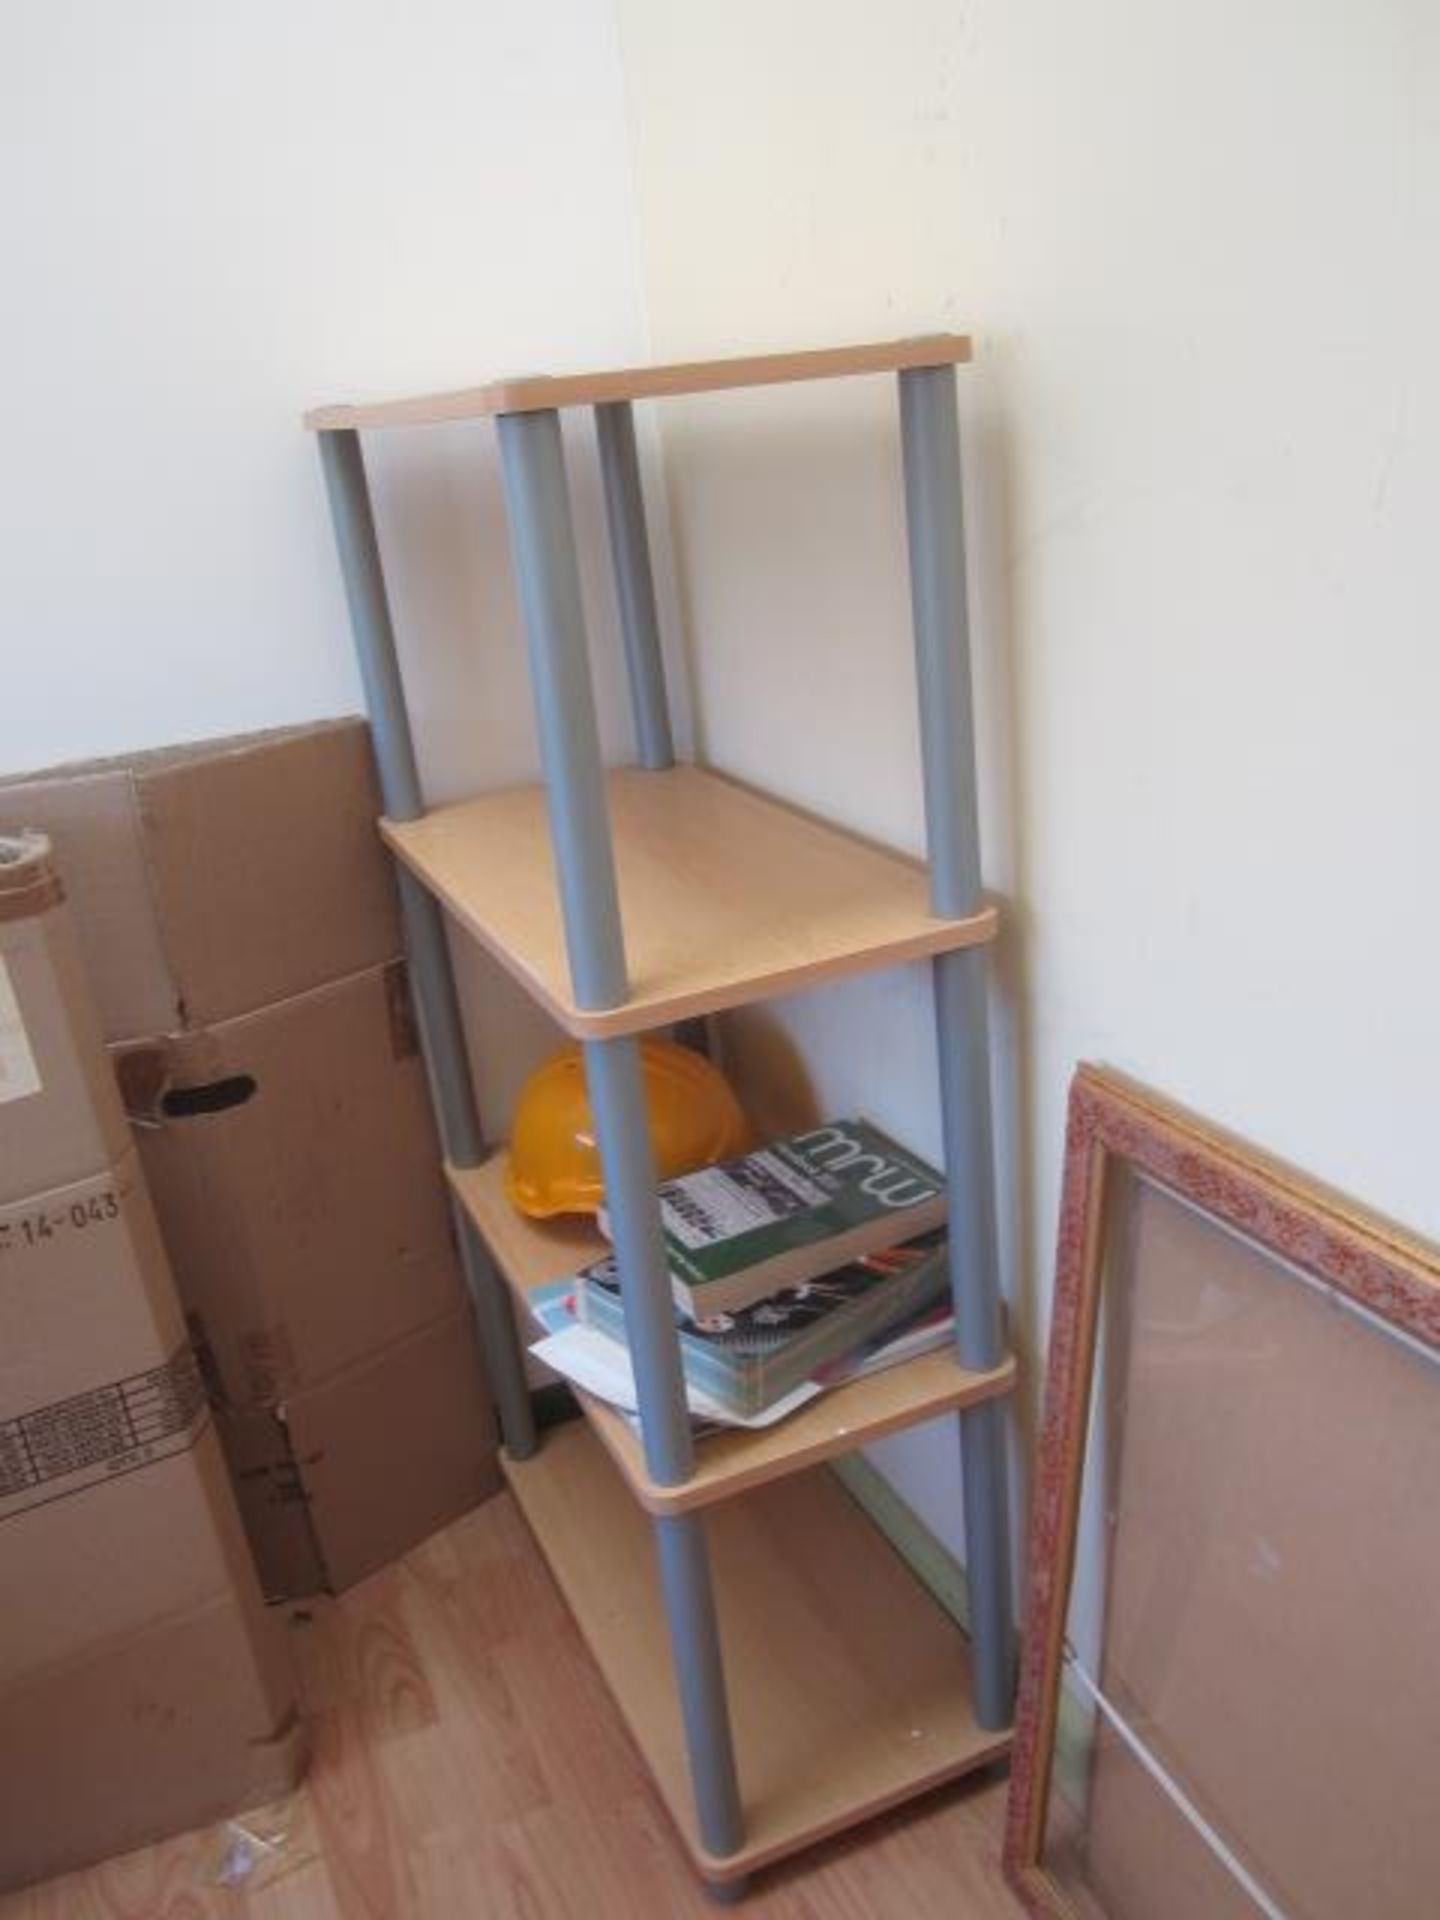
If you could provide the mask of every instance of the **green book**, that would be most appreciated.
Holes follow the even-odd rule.
[[[740,1418],[759,1414],[799,1386],[826,1363],[846,1358],[949,1297],[949,1269],[945,1235],[936,1231],[910,1243],[871,1254],[746,1307],[695,1322],[677,1308],[675,1313],[682,1366],[688,1386],[704,1393]],[[612,1256],[581,1271],[573,1288],[579,1319],[625,1345],[627,1336],[617,1264]]]
[[[735,1310],[943,1225],[946,1213],[944,1182],[936,1170],[866,1121],[846,1120],[826,1124],[665,1183],[659,1190],[665,1245],[675,1303],[694,1321]],[[601,1230],[609,1231],[606,1214],[600,1213]]]

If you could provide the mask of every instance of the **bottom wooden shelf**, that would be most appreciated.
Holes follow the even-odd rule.
[[[981,1730],[971,1712],[966,1640],[826,1469],[810,1469],[707,1510],[705,1521],[711,1551],[746,1827],[743,1851],[722,1861],[708,1854],[698,1838],[649,1523],[590,1427],[578,1422],[549,1432],[534,1459],[505,1464],[510,1484],[700,1872],[716,1882],[738,1877],[1006,1753],[1011,1734]]]

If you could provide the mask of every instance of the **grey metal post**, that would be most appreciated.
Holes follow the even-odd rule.
[[[424,810],[359,437],[353,429],[320,432],[319,449],[371,729],[384,806],[392,820],[414,819]],[[479,1165],[484,1151],[442,915],[435,899],[402,867],[397,867],[404,934],[428,1080],[446,1158],[458,1167]],[[532,1410],[514,1323],[504,1286],[467,1215],[455,1207],[458,1241],[506,1449],[515,1460],[531,1457],[537,1444]]]
[[[1000,1365],[1004,1356],[1004,1327],[999,1294],[999,1268],[984,949],[973,948],[939,956],[931,963],[943,1132],[949,1192],[949,1230],[952,1270],[957,1280],[957,1341],[964,1366],[983,1372]]]
[[[498,416],[505,490],[523,611],[573,989],[580,1006],[599,1009],[623,1004],[629,990],[559,417],[549,411]],[[659,1484],[683,1483],[693,1468],[693,1450],[663,1245],[638,1041],[626,1036],[585,1043],[586,1072],[622,1289],[647,1468]],[[697,1516],[681,1515],[656,1522],[657,1544],[700,1827],[716,1852],[734,1851],[741,1839],[738,1793],[705,1537]]]
[[[693,1472],[693,1446],[675,1326],[669,1274],[663,1243],[638,1041],[628,1036],[585,1044],[586,1079],[600,1150],[611,1237],[621,1275],[626,1332],[634,1369],[647,1468],[653,1480],[662,1485],[681,1485]]]
[[[674,1662],[701,1838],[708,1851],[719,1858],[736,1852],[744,1841],[744,1825],[732,1745],[717,1622],[703,1524],[697,1515],[657,1517],[654,1523],[662,1585],[671,1631]],[[723,1738],[715,1738],[716,1728],[723,1730]]]
[[[558,413],[500,414],[498,424],[513,548],[527,632],[533,696],[553,834],[569,960],[576,1000],[583,1008],[609,1008],[625,1002],[628,983],[602,766]],[[620,1267],[647,1464],[656,1481],[674,1485],[690,1475],[692,1451],[655,1191],[656,1185],[637,1044],[629,1039],[589,1043],[585,1064]]]
[[[642,767],[658,769],[673,765],[674,755],[632,406],[628,401],[597,404],[594,409],[610,547],[626,656],[637,756]]]
[[[956,384],[953,366],[902,371],[899,376],[903,458],[928,850],[933,911],[956,918],[974,911],[980,902],[981,880]]]
[[[503,1446],[512,1460],[523,1461],[534,1457],[539,1445],[530,1395],[507,1287],[475,1225],[463,1207],[452,1196],[451,1207],[465,1279],[475,1313],[482,1354],[499,1419]]]
[[[932,908],[937,915],[958,917],[975,911],[982,902],[957,402],[954,367],[905,370],[898,375]],[[946,1168],[950,1194],[950,1258],[960,1359],[977,1371],[998,1365],[1003,1353],[983,948],[938,956],[932,967]],[[997,1401],[961,1413],[961,1437],[976,1714],[982,1726],[1003,1728],[1012,1718],[1015,1658],[1003,1413]]]
[[[405,943],[436,1115],[446,1159],[458,1168],[481,1165],[486,1153],[475,1100],[452,966],[439,903],[402,863],[395,863],[405,934]]]
[[[405,820],[418,818],[424,810],[359,433],[346,429],[320,432],[317,439],[355,647],[371,727],[384,807],[389,817]]]
[[[960,1416],[962,1484],[967,1548],[967,1577],[974,1705],[977,1723],[991,1730],[1005,1729],[1013,1721],[1017,1658],[1009,1552],[1009,1496],[1006,1460],[1005,1401],[997,1399],[963,1411]]]
[[[459,1168],[479,1165],[485,1155],[442,914],[437,902],[407,869],[396,863],[407,952],[433,1106],[446,1159]],[[508,1291],[467,1211],[452,1197],[451,1206],[461,1258],[507,1452],[518,1461],[534,1456],[538,1443],[531,1400]]]
[[[950,1198],[949,1220],[951,1271],[960,1359],[969,1368],[988,1371],[1003,1359],[1004,1335],[1000,1309],[987,1024],[983,948],[938,956],[932,965],[946,1167]],[[976,1715],[982,1727],[1004,1728],[1013,1716],[1016,1655],[1011,1584],[1008,1482],[1005,1447],[1005,1401],[996,1399],[961,1412],[960,1423],[968,1582]]]
[[[623,1003],[628,990],[617,890],[583,608],[558,413],[550,410],[498,416],[497,423],[513,552],[528,643],[531,681],[570,967],[576,1000],[584,1008],[607,1008]]]

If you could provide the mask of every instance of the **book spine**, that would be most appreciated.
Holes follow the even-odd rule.
[[[683,1373],[688,1384],[733,1412],[747,1416],[762,1411],[776,1396],[762,1368],[732,1360],[681,1335],[679,1341]],[[622,1302],[606,1288],[581,1287],[581,1318],[618,1342],[627,1343]]]

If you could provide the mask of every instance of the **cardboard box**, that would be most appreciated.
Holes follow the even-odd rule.
[[[499,1488],[495,1428],[469,1306],[459,1275],[449,1208],[401,962],[393,962],[199,1033],[117,1051],[118,1069],[172,1254],[185,1280],[186,1310],[220,1416],[219,1429],[266,1592],[276,1599],[345,1588]]]
[[[203,1031],[117,1051],[119,1076],[193,1326],[203,1342],[229,1408],[271,1405],[336,1373],[453,1310],[462,1298],[437,1140],[401,962],[344,979]]]
[[[9,1034],[14,1059],[19,1032],[31,1063],[0,1108],[5,1170],[53,1164],[58,1141],[67,1156],[92,1155],[80,1176],[0,1205],[0,1862],[0,1885],[20,1884],[236,1809],[294,1785],[304,1758],[286,1649],[262,1601],[136,1152],[127,1145],[115,1165],[102,1164],[113,1133],[106,1063],[47,857],[35,848],[0,865],[5,935],[26,926],[34,937],[12,974],[20,1019]]]
[[[213,1415],[263,1592],[272,1601],[298,1599],[324,1591],[332,1585],[311,1511],[310,1497],[299,1462],[295,1459],[282,1408],[263,1407],[239,1412],[218,1408]],[[363,1502],[363,1489],[356,1484],[355,1496]],[[336,1580],[333,1589],[341,1590],[345,1582]]]
[[[0,1515],[7,1549],[0,1558],[0,1684],[209,1598],[226,1581],[255,1587],[229,1493],[219,1504],[194,1467],[160,1481],[153,1469],[189,1455],[209,1426],[208,1407],[137,1156],[132,1149],[116,1167],[0,1209]],[[64,1569],[64,1578],[36,1577],[44,1568]]]
[[[0,839],[0,1201],[60,1185],[106,1165],[129,1147],[129,1130],[105,1054],[84,968],[45,837]]]
[[[103,1029],[111,1042],[191,1030],[219,1022],[393,957],[400,949],[395,890],[376,832],[379,800],[365,723],[352,718],[86,763],[0,781],[0,834],[39,828],[50,836],[93,976]]]
[[[377,797],[365,724],[347,720],[71,768],[0,784],[0,822],[39,821],[55,836],[104,1010],[105,1027],[266,1590],[277,1599],[345,1585],[400,1553],[498,1485],[496,1432],[462,1280],[403,966],[392,875],[376,829]],[[408,1435],[385,1456],[409,1466],[377,1481],[372,1435]]]
[[[50,1504],[168,1453],[187,1450],[203,1422],[204,1397],[138,1160],[132,1149],[113,1169],[0,1207],[0,1519]],[[47,1632],[70,1645],[89,1604],[82,1586],[54,1595],[32,1586],[8,1600],[0,1649],[0,1682],[13,1673],[15,1660],[29,1666],[52,1657]],[[128,1625],[148,1616],[155,1594],[143,1582],[163,1577],[161,1569],[137,1564],[121,1574],[122,1588],[110,1590]],[[33,1522],[26,1540],[42,1539],[50,1519]]]
[[[292,1790],[304,1772],[306,1742],[303,1727],[285,1708],[289,1683],[270,1676],[245,1653],[253,1627],[247,1609],[222,1593],[211,1600],[0,1691],[0,1889],[24,1885],[276,1799]]]
[[[341,1591],[395,1558],[397,1540],[423,1539],[499,1489],[500,1478],[492,1428],[475,1414],[489,1403],[469,1304],[463,1304],[442,1319],[309,1391],[293,1396],[277,1407],[216,1416],[266,1592],[282,1596],[309,1592],[326,1585]]]
[[[265,1609],[135,1153],[113,1169],[0,1209],[0,1809],[0,1887],[66,1869],[273,1796],[296,1783],[305,1759],[282,1623]]]

